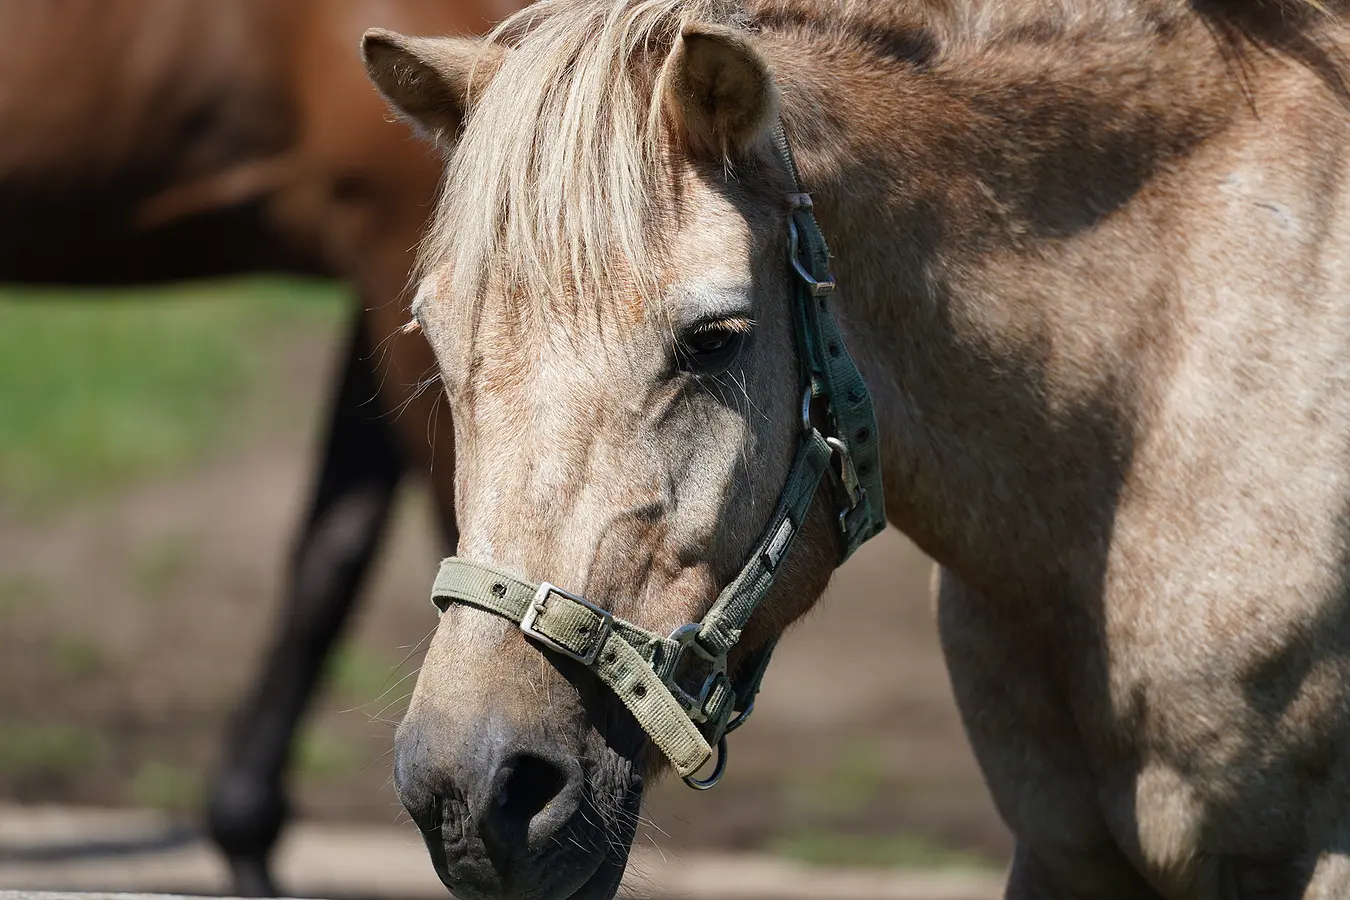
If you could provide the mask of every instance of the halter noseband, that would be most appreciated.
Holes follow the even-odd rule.
[[[776,148],[792,179],[789,262],[795,274],[794,307],[802,392],[801,433],[797,454],[769,523],[739,574],[725,587],[701,622],[685,624],[666,638],[625,621],[589,601],[549,583],[532,583],[500,569],[454,557],[442,561],[431,598],[441,613],[456,603],[496,614],[514,622],[529,639],[588,668],[615,693],[689,786],[702,790],[715,786],[724,772],[727,758],[726,735],[747,721],[776,641],[771,641],[747,662],[738,680],[727,672],[727,657],[759,603],[764,599],[805,518],[825,473],[831,472],[838,499],[837,524],[843,546],[839,564],[885,527],[877,429],[873,405],[862,376],[846,350],[828,300],[836,286],[829,272],[829,251],[815,219],[809,194],[800,192],[798,171],[780,123]],[[693,777],[713,756],[713,746],[718,749],[715,771],[705,781]]]

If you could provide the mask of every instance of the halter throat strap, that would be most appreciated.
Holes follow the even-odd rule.
[[[742,569],[719,595],[705,617],[664,637],[625,621],[583,598],[549,583],[532,583],[510,572],[457,557],[442,561],[431,598],[442,614],[452,605],[462,605],[507,618],[539,646],[590,669],[621,701],[686,782],[697,788],[711,787],[720,777],[726,763],[725,735],[748,719],[773,647],[771,642],[745,663],[739,680],[728,674],[727,658],[756,609],[767,595],[815,499],[819,485],[830,472],[842,561],[885,526],[875,414],[867,387],[845,347],[829,302],[835,285],[829,273],[829,251],[815,219],[809,195],[801,192],[795,163],[780,125],[776,142],[782,161],[792,178],[789,263],[795,275],[793,298],[802,393],[802,422],[795,458],[774,512]],[[720,750],[717,770],[706,782],[692,777],[712,758],[714,745]]]

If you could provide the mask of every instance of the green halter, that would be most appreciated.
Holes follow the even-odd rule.
[[[756,653],[736,680],[727,671],[727,657],[756,608],[768,594],[777,571],[807,515],[823,476],[830,471],[837,499],[837,523],[842,545],[841,563],[885,526],[877,430],[871,395],[844,345],[828,301],[836,285],[829,271],[829,250],[815,220],[809,195],[800,192],[797,169],[780,124],[777,140],[779,154],[792,177],[789,262],[795,274],[794,306],[802,390],[801,431],[798,450],[775,511],[743,569],[721,593],[701,622],[683,625],[667,638],[633,625],[582,598],[549,583],[533,583],[501,570],[453,556],[442,561],[431,599],[442,613],[452,604],[462,604],[507,618],[537,643],[587,667],[614,692],[690,786],[707,790],[719,781],[727,765],[726,735],[747,720],[773,649],[773,641]],[[719,750],[715,771],[704,781],[692,776],[712,758],[714,745]]]

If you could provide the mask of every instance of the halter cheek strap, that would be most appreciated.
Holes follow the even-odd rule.
[[[506,571],[453,556],[442,562],[431,597],[441,613],[457,603],[512,620],[531,641],[589,668],[622,702],[688,785],[705,790],[719,781],[726,764],[726,735],[748,719],[773,649],[772,642],[749,659],[736,680],[727,671],[727,657],[757,607],[770,592],[775,577],[813,503],[820,483],[830,472],[842,550],[839,564],[885,527],[875,413],[864,380],[846,350],[829,302],[835,284],[829,273],[829,251],[815,220],[809,195],[800,192],[796,167],[780,125],[777,142],[780,155],[792,176],[789,262],[796,276],[793,300],[802,390],[801,431],[796,455],[772,517],[739,574],[725,587],[701,622],[685,625],[664,637],[631,624],[577,595],[549,583],[532,583]],[[717,768],[706,781],[693,778],[712,756],[718,748]]]

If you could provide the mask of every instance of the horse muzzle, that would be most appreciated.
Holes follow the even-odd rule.
[[[441,729],[411,715],[400,727],[395,742],[395,783],[400,799],[423,835],[438,877],[461,900],[608,900],[617,892],[636,822],[641,783],[615,797],[614,785],[595,785],[596,773],[584,771],[581,754],[537,733],[519,729],[497,716],[475,728]],[[613,799],[597,803],[596,794]]]

